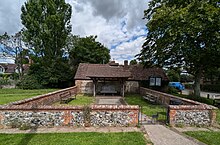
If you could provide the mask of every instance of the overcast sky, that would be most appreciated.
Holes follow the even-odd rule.
[[[145,20],[141,19],[143,18],[144,11],[147,7],[148,0],[65,0],[72,5],[72,16],[71,20],[72,26],[72,34],[83,36],[82,37],[90,35],[97,35],[100,42],[110,49],[111,59],[121,63],[126,59],[129,60],[133,59],[136,54],[140,52],[141,47],[144,41],[146,34]],[[9,34],[13,34],[19,31],[22,27],[20,16],[21,12],[20,10],[22,6],[26,0],[0,0],[0,35],[7,31]]]

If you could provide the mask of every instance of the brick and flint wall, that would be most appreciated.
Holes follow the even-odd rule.
[[[67,93],[67,92],[73,95],[77,94],[77,87],[72,87],[46,94],[23,100],[4,105],[0,105],[0,128],[15,127],[20,127],[24,125],[32,127],[42,127],[65,126],[71,126],[75,127],[88,126],[134,126],[138,125],[139,106],[131,105],[102,105],[80,106],[52,106],[53,103],[60,101],[61,94]]]
[[[195,101],[183,98],[160,92],[146,88],[141,87],[140,90],[140,94],[143,95],[149,94],[155,97],[157,97],[157,102],[166,106],[167,108],[167,116],[168,121],[171,126],[178,125],[185,125],[189,126],[193,125],[197,126],[209,126],[215,123],[216,117],[216,110],[217,108],[213,106],[205,104]],[[177,101],[182,105],[171,105],[172,100],[173,101]]]
[[[134,126],[138,125],[139,106],[119,105],[92,105],[88,107],[89,111],[84,109],[86,108],[82,106],[70,107],[69,105],[68,107],[62,106],[40,106],[34,109],[30,106],[25,106],[19,105],[21,106],[0,106],[0,128],[5,128],[9,127],[9,128],[14,126],[17,127],[24,125],[24,124],[33,127],[39,127],[68,126],[78,127],[87,126]]]

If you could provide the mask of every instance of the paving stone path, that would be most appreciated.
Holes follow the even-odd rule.
[[[197,145],[199,144],[195,142],[175,132],[169,129],[162,125],[144,125],[144,128],[152,142],[155,144],[153,145]]]
[[[96,97],[96,104],[103,105],[107,105],[105,104],[112,105],[120,105],[124,104],[122,105],[126,104],[121,96],[98,96],[100,97]]]

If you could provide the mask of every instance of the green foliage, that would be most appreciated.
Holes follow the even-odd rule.
[[[180,74],[174,70],[168,70],[167,75],[170,81],[173,82],[179,82],[180,80]]]
[[[26,2],[25,3],[21,9],[22,13],[21,16],[22,24],[24,25],[23,34],[24,40],[34,48],[33,50],[36,55],[43,58],[47,61],[50,62],[50,61],[63,56],[63,49],[66,43],[66,40],[68,35],[71,31],[71,23],[70,25],[71,12],[72,12],[70,4],[65,3],[65,0],[30,0]]]
[[[174,94],[174,95],[184,98],[192,100],[203,103],[210,105],[213,105],[213,100],[212,99],[208,99],[203,97],[198,97],[194,95],[186,95],[178,94]]]
[[[130,65],[133,65],[138,64],[137,60],[135,59],[134,59],[130,61]]]
[[[67,38],[71,31],[70,19],[72,10],[70,5],[64,2],[66,0],[30,0],[25,3],[21,8],[22,12],[21,17],[22,23],[25,27],[23,30],[23,35],[25,42],[34,48],[33,51],[35,56],[33,56],[34,64],[30,67],[30,71],[28,74],[35,81],[36,87],[40,87],[38,85],[48,88],[62,88],[67,87],[72,85],[73,79],[73,73],[72,73],[64,52],[67,51],[63,48],[66,46],[66,42]]]
[[[138,56],[140,61],[141,61],[147,65],[156,65],[170,67],[181,66],[191,74],[195,75],[195,94],[198,95],[200,94],[200,89],[199,87],[202,74],[205,71],[209,68],[218,67],[220,66],[220,40],[219,42],[220,36],[220,21],[219,14],[220,16],[219,2],[216,0],[211,1],[207,0],[200,0],[202,1],[194,0],[189,1],[179,0],[162,0],[151,0],[149,4],[149,8],[145,12],[145,17],[148,21],[147,26],[148,30],[148,34],[145,43],[143,44],[143,48]]]
[[[205,91],[210,92],[220,93],[220,84],[208,84],[206,85],[201,85],[201,90]]]
[[[220,143],[220,132],[218,131],[189,131],[187,132],[183,132],[186,134],[192,137],[197,139],[202,142],[208,145],[219,145]]]
[[[74,66],[78,66],[79,63],[92,63],[97,64],[108,63],[110,59],[110,53],[109,49],[99,42],[96,41],[97,36],[92,36],[81,38],[77,36],[70,36],[69,40],[71,43],[72,44],[69,49],[70,49],[69,55],[71,63]]]
[[[179,90],[173,87],[168,86],[167,91],[166,92],[170,94],[178,94],[179,91],[177,91]]]
[[[65,88],[69,86],[72,86],[73,82],[73,75],[74,75],[71,69],[70,70],[70,65],[69,65],[67,60],[61,59],[60,60],[56,60],[52,61],[50,65],[47,64],[47,61],[46,63],[41,61],[40,63],[34,63],[30,68],[28,75],[32,77],[36,78],[40,85],[41,85],[45,88]]]
[[[110,53],[109,49],[99,42],[96,41],[97,36],[91,36],[80,38],[79,36],[75,36],[71,35],[68,37],[67,46],[67,47],[69,51],[69,61],[71,68],[71,70],[74,72],[71,74],[75,75],[75,73],[78,67],[79,63],[90,63],[97,64],[108,63],[110,59]]]
[[[185,88],[188,89],[193,89],[193,84],[184,84]]]
[[[1,89],[0,92],[0,104],[5,104],[16,101],[24,99],[29,98],[40,95],[55,91],[57,89],[47,89],[31,90],[15,89]]]
[[[193,82],[194,78],[192,75],[186,74],[181,74],[180,77],[180,81],[183,82]]]
[[[44,87],[39,83],[39,82],[36,77],[31,76],[27,75],[23,77],[22,80],[19,81],[16,85],[18,88],[23,89],[40,89]]]
[[[205,81],[210,81],[212,85],[213,84],[220,84],[220,68],[210,68],[205,72],[204,77]]]

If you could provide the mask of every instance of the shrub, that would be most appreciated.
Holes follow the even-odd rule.
[[[185,88],[188,89],[193,89],[193,84],[184,84]]]
[[[178,94],[180,95],[176,95],[187,99],[193,100],[198,102],[203,103],[210,105],[213,105],[213,100],[212,99],[208,99],[203,97],[199,97],[192,95],[184,95]]]
[[[27,75],[23,77],[22,80],[17,83],[17,87],[23,89],[40,89],[44,87],[38,82],[38,81],[35,77],[28,75]]]
[[[168,86],[167,93],[172,94],[178,94],[179,91],[177,91],[179,90],[173,87]]]
[[[220,93],[220,84],[211,84],[209,85],[201,85],[201,90],[204,91],[213,92]]]

